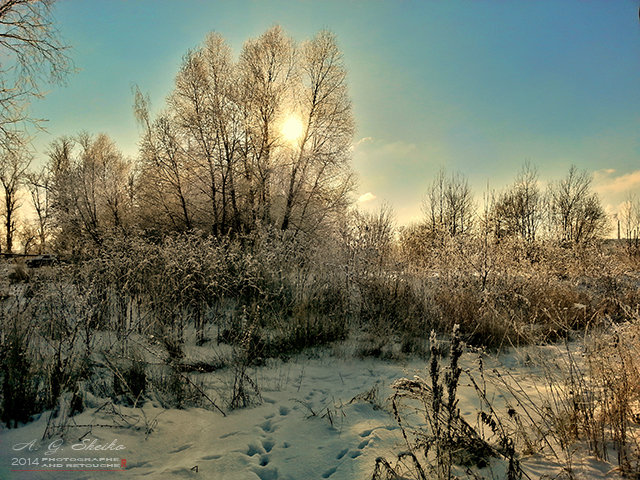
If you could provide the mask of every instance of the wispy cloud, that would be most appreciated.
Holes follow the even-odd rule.
[[[617,194],[631,192],[636,189],[640,189],[640,170],[636,170],[625,174],[616,175],[616,170],[612,169],[602,169],[604,170],[599,170],[594,173],[594,188],[598,193],[605,194]]]
[[[358,199],[358,203],[364,203],[369,202],[377,198],[376,195],[371,192],[367,192],[359,197]]]
[[[365,154],[369,156],[373,155],[387,157],[391,156],[396,157],[402,157],[414,155],[418,152],[417,145],[414,143],[410,143],[402,141],[397,141],[387,142],[368,136],[357,140],[352,146],[352,150],[358,152],[358,154]]]
[[[367,136],[369,137],[364,137],[360,139],[353,143],[352,147],[351,145],[351,151],[355,150],[360,146],[369,142],[371,142],[373,141],[373,137]]]
[[[394,141],[396,142],[387,143],[381,146],[380,151],[383,155],[402,156],[408,156],[414,154],[417,150],[417,145],[413,143],[409,143],[401,141]]]

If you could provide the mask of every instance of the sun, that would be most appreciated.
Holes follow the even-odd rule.
[[[281,126],[280,130],[283,137],[288,143],[294,144],[299,141],[303,134],[304,127],[302,122],[298,116],[294,114],[290,114],[285,120]]]

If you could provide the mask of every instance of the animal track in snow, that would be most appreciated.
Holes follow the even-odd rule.
[[[208,460],[216,460],[222,457],[222,455],[216,454],[212,455],[209,455],[204,457],[203,456],[201,460],[207,461]]]
[[[278,480],[278,472],[277,468],[269,467],[263,467],[259,469],[254,469],[254,473],[262,480]]]
[[[270,433],[276,430],[276,427],[271,423],[273,422],[269,419],[268,419],[260,425],[260,428],[266,433]]]
[[[363,441],[358,445],[358,449],[362,449],[366,447],[369,444],[370,440],[371,439],[368,439]]]
[[[323,472],[322,478],[328,478],[334,474],[336,472],[337,468],[338,467],[332,467],[324,473]]]
[[[262,445],[265,451],[268,453],[272,450],[275,444],[275,442],[271,439],[266,439],[262,441]]]
[[[341,450],[337,456],[336,458],[339,460],[341,459],[347,454],[348,450],[346,447],[345,449]]]
[[[178,453],[183,451],[191,447],[193,445],[189,444],[186,444],[171,451],[170,453]]]
[[[285,416],[289,414],[290,413],[290,409],[288,407],[284,406],[280,406],[279,411],[279,412],[281,416]]]
[[[260,453],[259,447],[253,444],[249,444],[247,453],[245,454],[250,457],[251,457],[259,453]]]

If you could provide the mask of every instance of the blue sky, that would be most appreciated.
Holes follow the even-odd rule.
[[[244,41],[279,23],[295,40],[304,40],[325,27],[336,33],[345,57],[357,128],[353,165],[359,176],[359,194],[371,193],[363,207],[374,208],[385,200],[393,206],[401,224],[420,215],[420,202],[436,171],[442,167],[467,174],[479,198],[486,187],[501,188],[511,181],[526,159],[538,167],[544,181],[560,177],[573,163],[594,173],[595,187],[611,210],[632,190],[640,194],[640,26],[637,0],[435,1],[351,1],[57,0],[56,17],[62,35],[73,47],[71,54],[79,70],[64,87],[52,87],[48,97],[33,104],[33,115],[50,119],[34,142],[41,162],[48,143],[59,135],[88,131],[108,133],[126,154],[136,156],[138,132],[131,109],[133,83],[150,94],[154,108],[162,108],[184,52],[200,43],[208,31],[219,31],[238,54]]]

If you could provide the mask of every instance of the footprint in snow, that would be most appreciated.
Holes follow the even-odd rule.
[[[280,406],[279,411],[279,412],[281,416],[285,416],[289,414],[290,413],[290,409],[288,407],[284,406]]]
[[[363,441],[358,445],[358,449],[363,449],[369,444],[370,440],[371,439],[368,439]]]
[[[322,478],[328,478],[330,477],[336,472],[337,468],[338,467],[333,467],[328,470],[322,475]]]
[[[171,453],[178,453],[183,451],[191,447],[193,445],[189,444],[186,444],[170,452]]]
[[[260,428],[266,433],[270,433],[276,430],[276,427],[271,423],[273,422],[269,419],[268,419],[260,425]]]
[[[262,480],[278,480],[278,469],[271,467],[263,467],[259,469],[254,469],[254,473]]]
[[[216,460],[221,458],[223,456],[221,455],[216,454],[214,455],[209,455],[201,458],[201,460],[207,461],[210,460]]]
[[[341,459],[347,454],[348,450],[348,449],[344,448],[346,449],[341,450],[338,454],[336,458],[339,460]]]
[[[387,426],[383,426],[365,430],[361,433],[360,432],[360,437],[366,437],[370,435],[374,430],[379,429],[384,429],[388,431],[393,431],[398,429],[400,427],[396,426],[391,425]]]
[[[266,439],[262,441],[262,445],[265,451],[268,453],[272,450],[275,444],[275,442],[271,439]]]
[[[251,457],[259,453],[260,453],[260,451],[259,447],[253,444],[249,444],[248,449],[246,455],[250,457]]]

